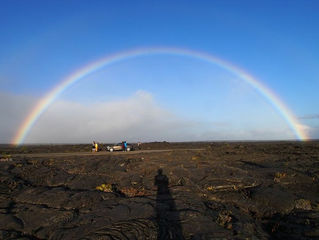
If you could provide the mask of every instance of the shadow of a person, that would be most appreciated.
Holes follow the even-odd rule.
[[[158,168],[158,175],[156,175],[154,181],[154,185],[157,186],[156,209],[156,219],[158,227],[158,231],[157,238],[158,240],[171,239],[184,239],[182,232],[182,228],[180,222],[179,213],[176,208],[176,206],[169,189],[169,181],[167,176],[163,174],[163,170]]]

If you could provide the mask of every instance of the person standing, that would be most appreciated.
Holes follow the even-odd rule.
[[[92,152],[95,152],[95,141],[93,141],[92,146]]]
[[[96,141],[95,146],[95,151],[98,152],[98,143]]]
[[[128,142],[124,141],[124,151],[127,151],[127,143]]]

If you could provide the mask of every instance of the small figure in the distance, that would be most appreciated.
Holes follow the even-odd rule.
[[[99,148],[97,147],[99,147],[97,142],[95,142],[95,151],[98,152]]]
[[[125,148],[124,141],[121,142],[122,146],[122,151],[125,151]]]
[[[127,151],[127,143],[128,142],[124,141],[124,151]]]
[[[92,144],[92,152],[95,152],[95,141],[93,141]]]

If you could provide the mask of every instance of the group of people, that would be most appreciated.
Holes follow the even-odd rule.
[[[92,152],[97,152],[101,150],[102,149],[99,144],[98,142],[93,141],[92,144]],[[127,143],[126,141],[122,141],[122,149],[123,151],[127,151]]]

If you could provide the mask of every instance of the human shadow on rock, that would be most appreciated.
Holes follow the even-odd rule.
[[[182,232],[182,228],[180,222],[179,212],[177,211],[176,206],[169,189],[169,180],[167,176],[163,174],[163,170],[158,168],[158,173],[155,177],[154,181],[154,185],[157,186],[156,207],[156,219],[158,227],[158,231],[157,238],[158,240],[171,239],[184,239]]]

